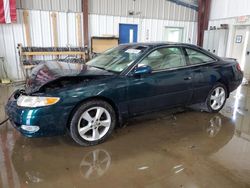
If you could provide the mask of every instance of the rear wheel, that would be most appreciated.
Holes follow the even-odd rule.
[[[83,146],[87,146],[94,145],[101,143],[107,139],[108,137],[112,132],[115,126],[116,122],[115,112],[114,111],[111,105],[104,101],[98,100],[92,100],[94,101],[89,101],[81,105],[75,112],[71,121],[70,126],[70,134],[74,141]]]
[[[208,95],[205,103],[206,109],[206,111],[215,113],[220,111],[224,106],[227,98],[227,91],[226,87],[222,84],[218,83],[212,88]]]

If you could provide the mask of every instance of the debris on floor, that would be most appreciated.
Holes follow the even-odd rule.
[[[138,170],[145,170],[149,168],[148,166],[141,166],[143,167],[139,167]]]

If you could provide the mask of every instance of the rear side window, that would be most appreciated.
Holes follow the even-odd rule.
[[[191,49],[186,49],[187,54],[189,58],[189,61],[191,65],[200,64],[214,61],[214,59],[198,51]]]
[[[186,63],[184,54],[183,54],[181,49],[176,47],[168,47],[164,48],[161,48],[156,50],[151,53],[144,59],[140,62],[138,66],[141,66],[146,65],[151,67],[153,71],[162,70],[168,69],[181,67],[186,66]]]

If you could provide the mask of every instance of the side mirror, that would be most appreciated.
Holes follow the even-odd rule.
[[[152,72],[152,68],[149,66],[139,66],[141,67],[137,67],[134,72],[134,76],[135,75],[150,74]]]

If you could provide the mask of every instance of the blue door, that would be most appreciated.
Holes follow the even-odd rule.
[[[138,25],[132,24],[119,24],[119,43],[121,44],[126,43],[130,43],[137,42]]]

